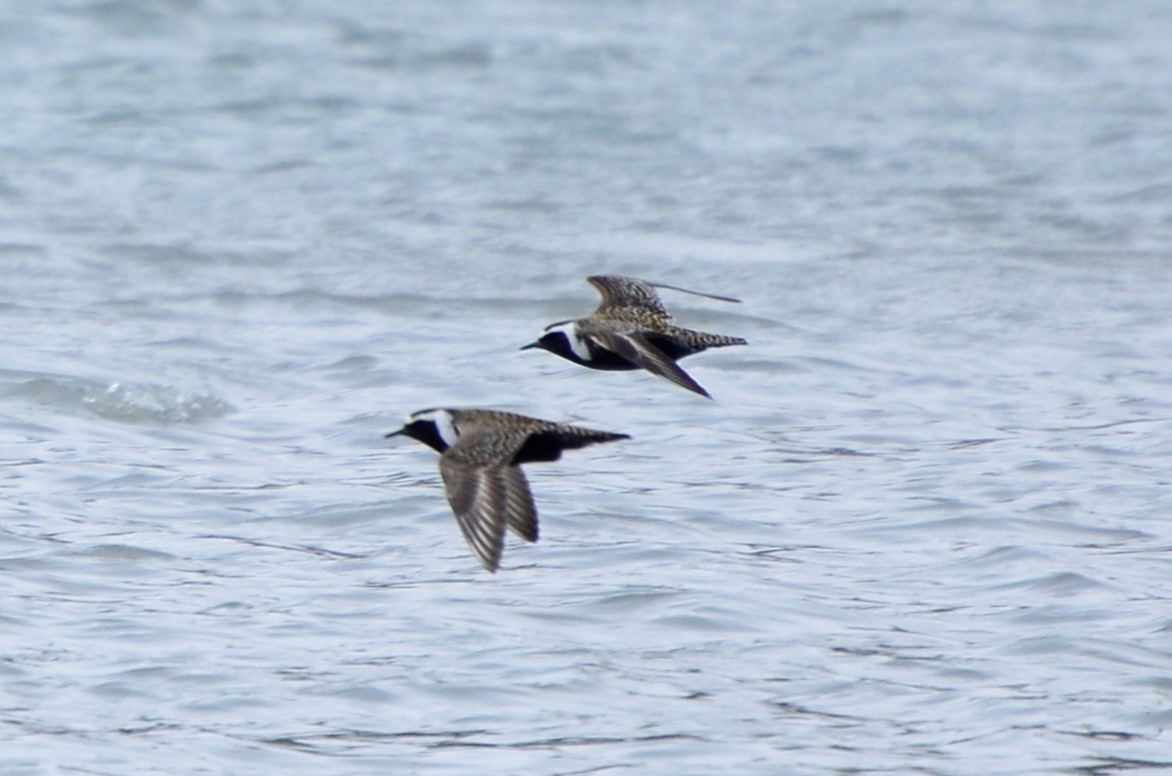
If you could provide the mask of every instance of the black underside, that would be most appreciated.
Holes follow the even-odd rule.
[[[606,371],[628,371],[642,368],[627,359],[604,348],[598,347],[591,347],[592,360],[584,365],[596,369]],[[644,337],[650,344],[664,353],[671,359],[675,361],[700,351],[700,349],[688,347],[671,338],[653,333],[644,333]]]
[[[564,443],[560,435],[553,433],[534,433],[528,438],[512,459],[511,464],[516,465],[533,462],[551,462],[559,460],[563,449],[571,446]]]
[[[628,435],[602,431],[573,434],[564,434],[555,432],[540,432],[531,434],[511,461],[512,465],[534,462],[551,462],[559,460],[564,450],[582,448],[593,444],[629,438]]]
[[[690,347],[674,339],[654,334],[646,334],[645,337],[650,343],[662,351],[673,360],[678,360],[694,354],[703,350],[705,348]]]
[[[589,362],[578,362],[586,366],[597,370],[610,371],[627,371],[641,368],[630,361],[610,351],[600,347],[595,347],[590,349],[592,358]]]
[[[580,365],[603,371],[627,371],[642,368],[627,359],[592,342],[588,345],[591,355],[590,361],[581,360],[573,350],[563,332],[548,333],[537,341],[534,345]],[[652,332],[646,332],[642,335],[651,345],[660,350],[674,361],[702,351],[704,347],[688,346],[671,337]]]

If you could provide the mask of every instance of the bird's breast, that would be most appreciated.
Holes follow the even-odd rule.
[[[580,362],[585,366],[598,370],[611,371],[624,371],[635,370],[639,367],[625,358],[604,347],[591,339],[587,341],[590,349],[590,360]]]

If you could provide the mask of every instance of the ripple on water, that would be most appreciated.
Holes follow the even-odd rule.
[[[74,414],[89,414],[105,419],[128,424],[175,424],[196,423],[223,417],[233,412],[235,408],[225,400],[210,394],[187,392],[170,385],[143,383],[104,382],[72,377],[51,376],[33,378],[22,383],[10,391],[10,395],[52,407],[58,411]]]

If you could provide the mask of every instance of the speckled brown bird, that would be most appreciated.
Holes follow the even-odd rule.
[[[655,375],[708,398],[710,394],[679,366],[675,361],[710,348],[747,344],[746,339],[697,331],[676,326],[659,297],[656,288],[662,288],[723,301],[736,302],[740,300],[622,276],[605,275],[586,278],[601,293],[602,301],[589,317],[557,322],[546,327],[541,337],[520,349],[543,349],[577,364],[599,370],[626,370],[645,369]]]
[[[491,572],[497,571],[503,549],[506,526],[527,541],[536,542],[538,538],[538,517],[530,489],[520,465],[524,463],[557,461],[564,450],[581,448],[593,444],[627,439],[630,435],[595,430],[562,423],[556,423],[509,412],[480,409],[433,408],[412,413],[402,428],[385,436],[404,435],[423,443],[440,453],[439,466],[447,497],[464,536],[484,566]]]

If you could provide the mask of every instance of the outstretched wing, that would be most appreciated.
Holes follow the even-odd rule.
[[[670,320],[670,316],[656,292],[653,284],[634,278],[623,276],[600,275],[588,277],[588,282],[598,290],[602,297],[601,302],[594,315],[604,314],[617,308],[640,308],[664,317],[665,321]]]
[[[647,340],[646,335],[635,326],[617,326],[610,324],[590,326],[584,331],[602,346],[653,374],[710,399],[710,394],[660,349]]]
[[[508,464],[527,438],[523,432],[465,431],[457,443],[440,456],[440,470],[447,496],[462,533],[484,566],[491,572],[498,568],[503,548],[506,525],[530,541],[537,541],[537,517],[531,493],[522,471]]]
[[[452,459],[445,454],[440,460],[440,469],[448,499],[463,535],[486,569],[494,573],[498,567],[503,549],[506,521],[504,516],[505,488],[498,470],[473,467]]]
[[[502,470],[505,487],[505,511],[508,527],[519,536],[528,542],[536,542],[539,536],[538,519],[533,497],[524,473],[518,466],[508,466]]]
[[[726,296],[691,290],[676,286],[655,282],[644,281],[657,288],[662,288],[720,301],[735,303],[741,303],[740,299]]]
[[[735,298],[687,289],[662,283],[647,281],[626,276],[601,275],[588,277],[587,281],[601,293],[602,300],[595,312],[596,315],[617,308],[626,308],[635,307],[644,309],[665,317],[665,322],[670,321],[670,316],[655,289],[662,288],[716,300],[737,303],[741,301]]]

